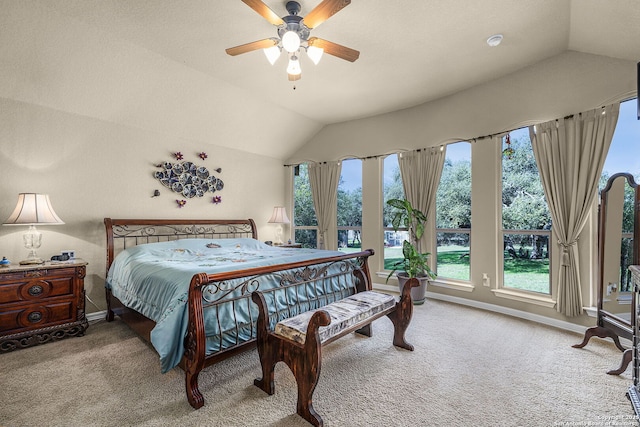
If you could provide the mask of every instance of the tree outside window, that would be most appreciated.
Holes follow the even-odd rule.
[[[503,138],[502,165],[502,205],[503,247],[503,286],[523,290],[547,294],[551,294],[549,269],[551,224],[551,217],[543,190],[527,128],[523,128],[512,132]]]
[[[362,161],[359,159],[350,159],[342,161],[341,175],[338,187],[337,202],[338,250],[345,252],[356,252],[361,250],[362,210]]]
[[[295,242],[299,243],[306,248],[317,248],[318,237],[317,220],[312,197],[307,164],[302,164],[296,167],[294,175],[294,205],[293,226]]]
[[[436,255],[438,276],[462,280],[470,281],[470,257],[471,199],[471,146],[467,141],[447,145],[447,152],[440,182],[436,198],[436,231],[437,251]]]

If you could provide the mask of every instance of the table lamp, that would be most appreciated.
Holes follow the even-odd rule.
[[[268,221],[268,223],[273,223],[277,224],[275,232],[275,238],[274,245],[283,245],[282,237],[283,233],[283,228],[281,224],[289,224],[290,221],[286,213],[285,207],[279,206],[275,206],[271,217]]]
[[[54,211],[49,200],[49,196],[45,194],[27,193],[19,193],[18,200],[15,210],[2,225],[29,225],[29,229],[23,236],[25,248],[29,250],[28,258],[20,262],[21,265],[32,264],[42,264],[45,262],[37,256],[36,251],[41,246],[42,234],[36,229],[36,225],[53,224],[65,224]]]

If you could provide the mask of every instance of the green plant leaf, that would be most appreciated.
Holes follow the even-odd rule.
[[[414,229],[416,239],[419,240],[423,235],[425,230],[424,225],[423,223],[419,222],[415,224],[415,231]]]
[[[399,199],[391,199],[387,201],[387,204],[392,207],[400,210],[404,210],[405,209],[405,205],[403,200]]]

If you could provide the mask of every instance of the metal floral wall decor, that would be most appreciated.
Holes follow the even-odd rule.
[[[220,167],[210,171],[207,167],[198,165],[190,161],[184,160],[184,155],[180,152],[175,152],[173,155],[176,161],[166,161],[156,165],[159,170],[155,171],[153,175],[162,185],[175,193],[181,198],[176,200],[177,205],[181,208],[186,205],[188,199],[204,197],[208,193],[213,193],[220,191],[224,188],[224,182],[218,177],[213,174],[213,172],[219,174],[223,171]],[[212,197],[211,201],[215,204],[221,203],[222,199],[219,195]],[[208,157],[205,152],[197,154],[204,162]],[[159,194],[159,190],[155,190],[152,197],[157,197]]]

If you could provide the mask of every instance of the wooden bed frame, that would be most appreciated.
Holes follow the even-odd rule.
[[[198,388],[198,376],[201,369],[256,346],[256,328],[251,327],[251,340],[236,343],[210,355],[206,355],[206,339],[203,310],[221,304],[251,304],[251,293],[259,288],[266,275],[280,277],[280,286],[294,281],[303,285],[318,283],[327,278],[327,270],[319,264],[340,264],[340,277],[354,276],[356,285],[371,290],[371,279],[367,261],[368,257],[373,255],[372,249],[357,253],[265,267],[260,267],[215,274],[198,273],[191,278],[187,305],[189,320],[184,345],[185,350],[180,366],[185,370],[186,392],[189,403],[196,409],[204,406],[204,398]],[[118,219],[104,218],[107,238],[107,273],[116,256],[126,248],[141,244],[191,238],[204,238],[213,239],[246,237],[257,239],[256,225],[252,219],[236,220],[173,220],[151,219]],[[111,292],[106,287],[107,321],[113,321],[115,315],[145,340],[150,342],[150,332],[155,327],[155,322],[121,303]],[[231,289],[225,284],[228,280],[244,278]],[[292,269],[298,269],[300,274],[277,274]],[[242,295],[234,298],[224,298],[234,291]],[[203,293],[206,289],[208,298],[204,300]]]

